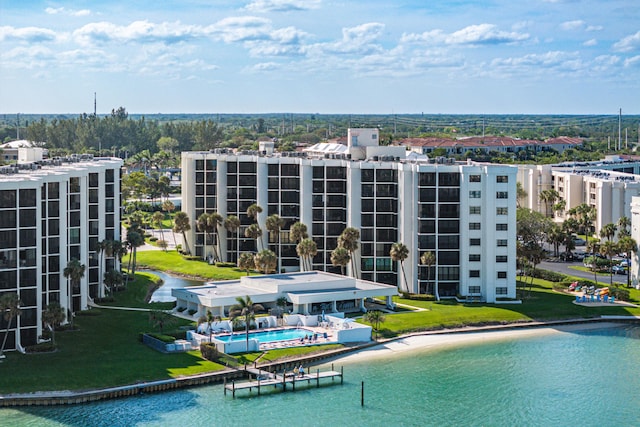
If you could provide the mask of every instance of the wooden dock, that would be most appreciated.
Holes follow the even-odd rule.
[[[340,379],[340,384],[343,384],[343,368],[341,367],[340,371],[334,371],[332,365],[331,370],[322,372],[318,369],[314,372],[306,372],[302,375],[297,375],[292,372],[281,375],[254,368],[245,368],[249,375],[255,375],[256,379],[237,383],[233,381],[230,383],[225,382],[224,387],[224,394],[226,395],[227,391],[231,391],[234,398],[236,391],[245,390],[251,391],[256,388],[258,396],[261,394],[261,388],[267,387],[280,388],[285,392],[288,388],[294,392],[296,388],[296,383],[300,383],[306,381],[308,385],[314,380],[316,384],[316,388],[320,387],[320,379],[331,379],[333,383],[337,377]]]

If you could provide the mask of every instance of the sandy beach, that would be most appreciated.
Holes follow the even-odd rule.
[[[449,347],[457,347],[465,345],[535,337],[546,335],[570,333],[580,331],[614,327],[619,324],[611,322],[574,324],[527,328],[492,331],[468,332],[463,333],[414,335],[391,341],[353,353],[338,359],[341,363],[358,363],[366,360],[391,358],[410,355],[411,353],[438,350]]]

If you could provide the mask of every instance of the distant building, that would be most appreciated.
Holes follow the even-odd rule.
[[[506,137],[486,136],[484,137],[442,138],[436,137],[399,139],[397,143],[419,153],[429,155],[439,148],[445,150],[447,155],[463,155],[468,152],[475,152],[488,153],[492,151],[515,154],[519,152],[528,150],[535,153],[545,151],[555,150],[560,153],[570,148],[581,146],[583,142],[580,138],[562,137],[551,138],[544,141],[520,139]]]
[[[350,129],[346,144],[316,145],[303,152],[264,154],[266,150],[234,152],[224,149],[207,152],[183,152],[182,157],[182,209],[193,222],[186,238],[194,255],[207,258],[218,252],[222,260],[235,263],[242,252],[254,252],[267,246],[277,254],[281,273],[301,270],[295,242],[289,240],[289,227],[299,221],[307,225],[309,234],[318,245],[318,253],[313,259],[313,270],[340,273],[340,268],[331,263],[331,253],[337,246],[338,237],[347,226],[360,230],[359,248],[354,255],[356,268],[348,267],[349,274],[365,280],[395,285],[409,292],[434,294],[437,280],[440,297],[470,296],[493,303],[500,298],[515,298],[516,264],[516,168],[511,166],[452,162],[437,164],[420,155],[420,159],[406,160],[406,148],[378,146],[378,129]],[[196,229],[196,220],[202,213],[215,211],[225,217],[235,214],[241,221],[240,230],[228,231],[220,226],[218,242]],[[257,240],[245,237],[245,231],[253,221],[246,213],[248,207],[256,203],[264,209],[257,219],[264,236]],[[404,275],[397,262],[391,260],[389,253],[394,242],[402,242],[409,248],[409,256],[404,262]],[[266,217],[276,213],[286,221],[279,236],[269,236],[265,226]],[[437,258],[431,267],[420,265],[420,255],[432,251]]]
[[[88,155],[66,157],[0,167],[0,294],[10,292],[19,294],[22,313],[10,326],[6,349],[21,350],[26,346],[36,344],[43,330],[42,311],[49,303],[58,302],[66,310],[70,300],[75,311],[87,308],[89,299],[100,295],[100,283],[98,241],[120,239],[120,169],[123,161],[113,158],[94,158]],[[71,289],[62,272],[73,257],[86,266],[85,274],[79,285]],[[104,270],[116,268],[117,259],[105,255]],[[6,322],[0,317],[0,330],[6,329]]]

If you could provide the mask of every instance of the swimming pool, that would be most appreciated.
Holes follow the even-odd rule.
[[[275,330],[259,332],[253,332],[249,334],[249,339],[257,339],[259,343],[293,340],[303,338],[306,336],[312,336],[314,332],[304,329],[282,329],[278,330]],[[223,342],[242,341],[246,340],[246,336],[244,332],[236,332],[232,335],[215,336],[215,339]]]

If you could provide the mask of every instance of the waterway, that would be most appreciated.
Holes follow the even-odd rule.
[[[300,389],[295,392],[275,392],[249,397],[247,392],[224,396],[222,385],[218,385],[69,407],[37,407],[0,410],[0,425],[23,426],[265,426],[376,426],[383,425],[406,426],[620,426],[640,425],[640,406],[638,402],[640,391],[640,326],[626,325],[612,328],[553,333],[434,349],[428,349],[360,361],[349,361],[344,364],[345,383]],[[365,382],[365,405],[361,407],[361,381]]]
[[[163,272],[152,270],[142,270],[148,272],[150,272],[164,280],[164,284],[155,291],[152,295],[150,302],[171,302],[176,301],[176,298],[171,295],[171,290],[175,288],[181,288],[189,286],[194,286],[201,285],[205,282],[201,281],[191,280],[180,277],[170,275]]]

